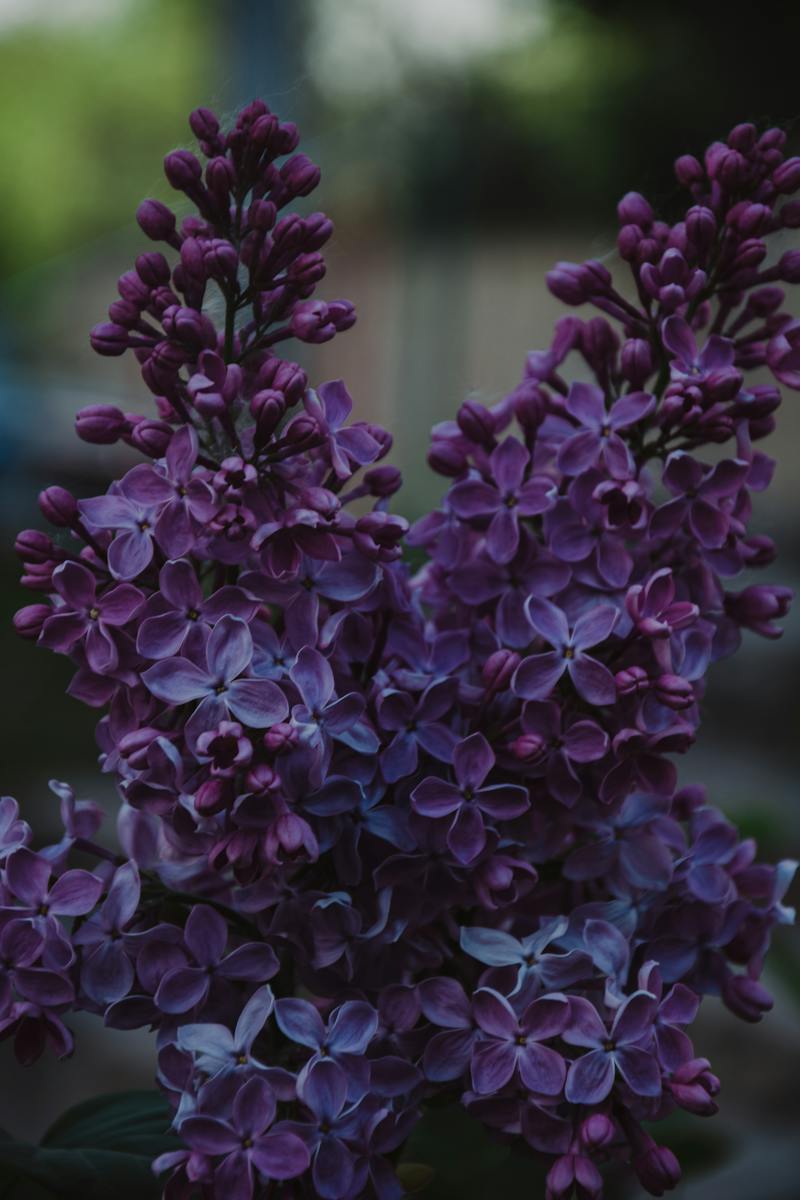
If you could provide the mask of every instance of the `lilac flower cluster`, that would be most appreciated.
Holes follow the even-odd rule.
[[[143,232],[173,251],[141,254],[91,341],[100,354],[134,352],[157,407],[153,418],[96,405],[78,414],[78,434],[94,444],[124,440],[147,457],[98,497],[79,501],[57,486],[40,497],[57,537],[29,530],[18,537],[25,584],[43,597],[17,614],[17,630],[76,663],[70,694],[104,711],[97,729],[103,767],[120,785],[119,854],[94,841],[100,812],[60,785],[65,838],[37,851],[13,801],[2,801],[1,1029],[28,1061],[50,1040],[62,1055],[72,1048],[62,1016],[73,1007],[101,1014],[109,1027],[157,1029],[160,1080],[185,1149],[157,1160],[169,1200],[276,1196],[393,1200],[404,1192],[394,1166],[429,1097],[447,1097],[548,1165],[548,1200],[602,1196],[602,1164],[626,1160],[654,1196],[676,1185],[681,1169],[645,1128],[676,1109],[711,1115],[720,1084],[685,1032],[706,993],[753,1022],[772,1005],[759,979],[773,928],[793,915],[782,903],[795,864],[765,865],[698,787],[678,787],[674,758],[693,744],[709,666],[737,648],[744,628],[775,638],[790,598],[787,589],[759,584],[732,591],[726,581],[774,559],[771,540],[750,531],[751,495],[769,485],[773,462],[754,445],[773,429],[779,390],[747,382],[747,372],[767,364],[781,383],[800,389],[800,325],[783,312],[780,281],[800,281],[800,250],[769,259],[765,235],[800,223],[800,159],[783,157],[784,134],[741,125],[699,160],[680,158],[675,171],[692,196],[685,218],[668,226],[637,193],[620,201],[619,251],[633,278],[623,293],[602,263],[558,264],[547,283],[566,305],[591,304],[600,315],[559,320],[550,350],[530,354],[520,386],[491,409],[471,400],[434,432],[429,463],[451,482],[441,506],[410,529],[388,506],[400,483],[385,430],[350,419],[351,400],[341,380],[310,388],[302,368],[277,353],[287,339],[319,344],[354,322],[350,304],[313,300],[331,222],[290,207],[315,188],[320,172],[297,148],[297,132],[255,101],[225,134],[208,109],[191,114],[204,163],[184,149],[165,158],[167,180],[198,209],[180,223],[163,203],[146,200],[137,213]],[[404,542],[427,550],[428,563],[413,575],[401,556]],[[590,381],[567,382],[568,355]],[[728,444],[709,462],[700,448]]]

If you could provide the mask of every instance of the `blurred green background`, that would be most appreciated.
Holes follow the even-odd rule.
[[[305,358],[313,379],[344,376],[361,415],[383,422],[395,433],[394,459],[408,481],[397,507],[412,517],[437,498],[440,485],[423,464],[429,428],[471,394],[490,402],[516,384],[526,351],[546,345],[557,307],[543,288],[544,271],[558,258],[613,257],[615,201],[630,188],[645,191],[668,218],[680,207],[670,165],[743,120],[784,123],[798,153],[800,7],[778,4],[750,13],[746,27],[718,0],[645,6],[626,0],[216,0],[0,0],[0,409],[0,600],[4,696],[2,781],[44,828],[55,829],[55,803],[46,790],[50,776],[69,779],[81,793],[114,802],[94,763],[93,714],[63,695],[70,667],[12,636],[9,617],[22,602],[11,544],[17,527],[39,524],[36,493],[54,480],[90,495],[125,463],[124,450],[86,447],[71,434],[74,410],[90,402],[112,402],[132,410],[149,401],[132,362],[95,358],[86,341],[142,242],[132,216],[143,195],[171,198],[159,166],[167,149],[192,143],[185,115],[200,103],[227,114],[257,94],[302,128],[304,149],[324,167],[316,200],[337,222],[321,295],[353,299],[360,315],[355,330]],[[709,1002],[698,1031],[698,1051],[711,1057],[723,1082],[723,1116],[708,1126],[696,1121],[686,1200],[789,1200],[794,1196],[792,1127],[800,1114],[795,1078],[800,1041],[797,939],[784,932],[771,971],[777,1010],[752,1034]],[[800,623],[794,618],[779,646],[750,640],[735,661],[719,666],[710,681],[704,734],[686,766],[774,857],[800,849],[800,813],[796,793]],[[96,1091],[148,1083],[153,1053],[147,1036],[111,1036],[83,1020],[80,1055],[69,1065],[46,1061],[24,1074],[1,1045],[0,1124],[23,1136],[39,1131],[65,1104]],[[757,527],[777,539],[783,555],[772,580],[790,583],[800,575],[798,398],[789,393],[768,450],[779,460],[775,488],[758,502]]]

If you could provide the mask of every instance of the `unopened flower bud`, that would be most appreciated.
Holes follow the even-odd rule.
[[[459,408],[456,419],[460,429],[469,440],[476,444],[489,447],[494,444],[494,433],[496,422],[491,412],[483,405],[475,401],[467,401]]]
[[[119,408],[108,405],[93,405],[80,410],[76,416],[76,432],[81,439],[92,444],[114,444],[129,430],[130,422]]]
[[[734,1014],[747,1021],[753,1023],[760,1021],[765,1013],[771,1010],[774,1004],[773,997],[760,982],[745,975],[737,975],[729,974],[725,979],[722,990],[722,997],[725,1004]]]
[[[147,199],[140,204],[136,214],[137,222],[144,233],[154,241],[170,241],[174,238],[176,230],[176,216],[164,203],[154,199]]]
[[[467,462],[465,452],[455,443],[442,439],[434,439],[427,456],[428,465],[436,472],[444,476],[454,478],[460,475],[466,470]]]
[[[772,181],[777,190],[782,193],[790,194],[800,189],[800,157],[792,157],[787,159],[772,172]]]
[[[166,155],[164,162],[164,171],[167,179],[171,186],[177,190],[184,191],[192,189],[200,180],[202,175],[201,165],[196,156],[187,150],[175,150]]]
[[[674,164],[674,171],[679,183],[687,187],[703,181],[705,173],[702,165],[697,158],[691,155],[685,155],[678,158]]]
[[[47,520],[55,526],[65,528],[70,526],[76,518],[78,513],[77,502],[74,496],[64,488],[54,485],[40,492],[38,500],[41,511]]]
[[[669,1148],[664,1146],[660,1147],[650,1140],[650,1144],[633,1158],[633,1166],[641,1184],[648,1192],[658,1197],[677,1186],[681,1177],[681,1169],[677,1158]]]
[[[278,754],[292,747],[297,742],[297,731],[293,726],[287,723],[281,722],[268,729],[264,735],[263,742],[265,749],[272,754]]]
[[[90,343],[95,352],[103,356],[120,356],[127,350],[130,344],[130,335],[128,329],[123,326],[108,322],[97,324],[90,332]]]
[[[632,224],[644,228],[650,225],[654,218],[654,213],[650,204],[642,194],[633,191],[626,194],[619,202],[617,206],[617,213],[621,225]]]
[[[607,1146],[613,1141],[616,1135],[616,1126],[610,1117],[603,1113],[598,1112],[592,1114],[583,1121],[580,1127],[580,1136],[582,1141],[588,1148],[597,1149]]]
[[[385,465],[367,470],[364,475],[364,483],[372,496],[379,498],[388,498],[399,490],[402,484],[402,475],[399,469],[390,465]]]
[[[13,621],[14,628],[18,635],[27,640],[35,641],[40,635],[44,622],[53,615],[54,611],[48,604],[35,604],[22,607],[14,614]]]

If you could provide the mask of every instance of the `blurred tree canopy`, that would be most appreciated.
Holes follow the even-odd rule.
[[[4,235],[0,243],[0,274],[11,274],[126,222],[147,187],[165,188],[157,166],[164,151],[172,146],[190,108],[206,100],[210,48],[208,4],[203,0],[116,0],[91,21],[25,24],[6,32],[0,40],[0,131],[0,204],[4,217]]]
[[[439,227],[522,224],[536,218],[595,227],[608,225],[614,201],[632,186],[648,192],[668,210],[675,185],[670,163],[680,153],[699,150],[740,121],[777,122],[792,130],[800,110],[796,57],[800,34],[800,5],[775,4],[749,11],[745,28],[729,3],[678,0],[645,6],[626,0],[526,0],[542,19],[527,36],[459,62],[420,63],[408,70],[400,92],[380,98],[346,96],[341,109],[361,116],[359,135],[382,147],[388,170],[381,186],[381,198],[414,227]],[[357,138],[348,149],[351,171],[359,156]],[[522,0],[497,0],[507,8],[527,9]]]

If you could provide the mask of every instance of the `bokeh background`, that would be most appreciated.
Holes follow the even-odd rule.
[[[526,351],[546,346],[557,307],[544,289],[543,274],[556,259],[613,258],[614,203],[627,189],[643,190],[668,217],[680,204],[670,164],[743,120],[784,123],[798,153],[800,6],[772,4],[740,26],[727,2],[686,0],[644,6],[632,0],[77,0],[0,0],[0,625],[3,696],[1,789],[15,794],[40,829],[56,831],[57,806],[46,785],[53,775],[113,807],[113,795],[96,768],[92,713],[64,696],[69,665],[14,639],[9,617],[23,601],[11,546],[16,529],[40,523],[35,494],[49,481],[92,495],[124,464],[124,451],[86,446],[71,434],[74,411],[89,402],[108,402],[135,410],[147,394],[130,361],[93,357],[86,340],[142,242],[132,216],[143,195],[171,198],[159,166],[167,149],[192,143],[185,117],[199,103],[225,114],[258,95],[302,128],[305,148],[324,168],[316,199],[337,221],[323,296],[353,299],[360,315],[356,329],[313,354],[313,378],[345,377],[361,414],[386,424],[395,434],[394,460],[407,476],[402,511],[413,517],[436,498],[440,487],[423,462],[429,428],[470,394],[490,403],[516,384]],[[795,938],[784,930],[769,970],[777,1008],[756,1032],[743,1027],[708,1001],[695,1040],[723,1080],[723,1115],[684,1138],[685,1200],[790,1200],[797,1195],[794,1132],[800,1112],[800,956]],[[800,810],[796,792],[800,621],[794,616],[780,644],[749,641],[735,660],[714,670],[702,738],[686,767],[772,856],[798,855]],[[0,1125],[20,1137],[36,1137],[62,1108],[96,1092],[150,1084],[153,1054],[148,1035],[111,1035],[90,1019],[76,1023],[81,1053],[66,1064],[46,1059],[26,1073],[14,1065],[9,1044],[0,1045]],[[774,489],[758,503],[758,528],[776,538],[783,553],[773,581],[792,583],[800,574],[798,396],[789,393],[768,450],[779,461]]]

